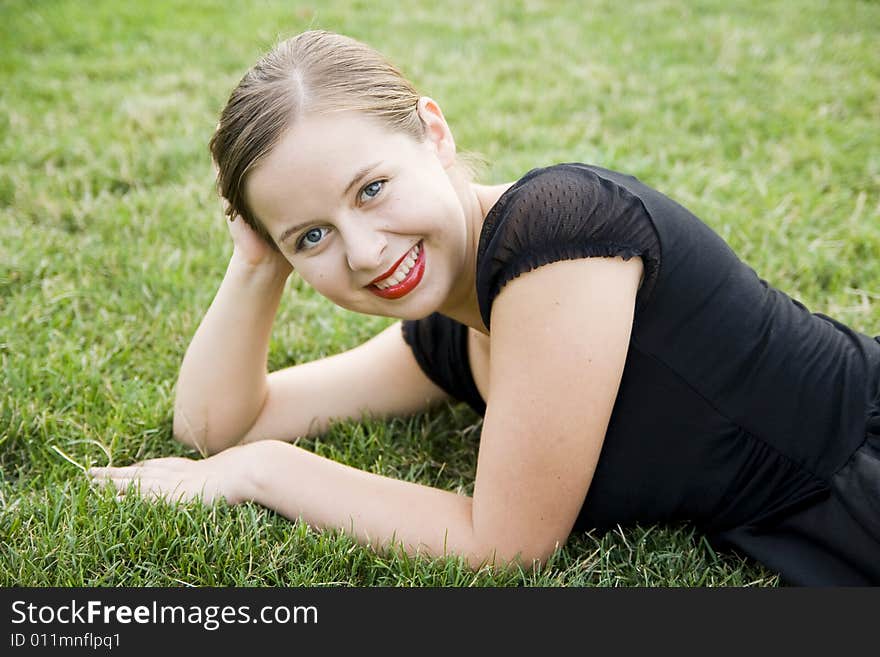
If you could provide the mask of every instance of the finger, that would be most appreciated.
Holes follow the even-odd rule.
[[[135,493],[146,499],[161,499],[171,502],[184,502],[202,498],[202,493],[192,491],[182,480],[166,473],[155,476],[143,476],[137,479],[115,482],[121,488],[129,493]]]
[[[141,480],[136,478],[110,478],[105,480],[105,483],[111,485],[116,489],[118,493],[137,492],[141,485]]]
[[[130,495],[135,495],[145,499],[153,499],[164,496],[162,492],[167,487],[167,483],[154,477],[146,476],[142,473],[136,476],[129,473],[116,473],[105,477],[93,479],[93,483],[97,486],[112,486],[115,490],[114,498],[119,501]]]
[[[122,471],[126,471],[143,468],[147,462],[140,462],[138,463],[126,466],[106,466],[100,467],[94,466],[87,469],[88,474],[107,476],[107,475]]]
[[[117,491],[114,497],[115,501],[123,501],[130,497],[137,497],[148,501],[152,501],[160,497],[151,490],[144,490],[139,487],[134,486],[130,486]]]
[[[181,457],[164,457],[142,462],[145,467],[165,469],[171,471],[179,471],[186,468],[192,464],[193,459]]]
[[[87,471],[90,475],[104,477],[122,475],[126,475],[133,472],[138,473],[160,470],[178,471],[186,467],[193,460],[181,457],[164,457],[162,458],[150,459],[128,466],[117,466],[91,467]]]
[[[139,478],[135,479],[118,479],[111,482],[117,488],[116,498],[120,499],[130,495],[134,495],[144,499],[154,499],[161,496],[162,487],[160,483],[150,479]]]
[[[130,480],[140,478],[143,474],[143,469],[127,468],[106,468],[99,472],[89,472],[93,479],[100,481]]]

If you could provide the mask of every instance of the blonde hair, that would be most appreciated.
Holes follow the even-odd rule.
[[[238,214],[264,239],[277,250],[273,238],[247,205],[244,192],[248,172],[271,151],[296,118],[306,113],[325,114],[338,111],[359,111],[378,119],[387,129],[405,134],[420,142],[426,138],[423,124],[416,109],[420,95],[409,81],[375,49],[350,37],[323,30],[310,30],[279,43],[250,69],[231,93],[209,146],[217,171],[217,190],[227,202],[226,213],[230,219]],[[473,181],[487,164],[479,154],[458,152],[454,167],[467,181]]]

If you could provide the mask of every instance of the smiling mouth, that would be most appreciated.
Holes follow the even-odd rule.
[[[388,299],[395,299],[403,297],[414,289],[421,281],[425,268],[425,254],[423,245],[421,240],[399,261],[391,274],[372,283],[367,286],[370,291],[378,296]]]

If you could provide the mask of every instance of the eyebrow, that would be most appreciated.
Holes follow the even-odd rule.
[[[377,161],[363,167],[357,171],[342,193],[341,198],[346,196],[354,185],[355,185],[364,177],[380,164],[382,161]],[[315,222],[313,221],[308,221],[291,226],[284,230],[278,238],[278,242],[282,243],[291,235],[303,228]]]

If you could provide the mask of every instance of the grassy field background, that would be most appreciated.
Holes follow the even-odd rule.
[[[746,1],[443,2],[355,1],[230,3],[207,1],[137,3],[5,0],[0,9],[0,584],[68,586],[168,585],[663,586],[775,586],[777,575],[731,554],[716,554],[690,526],[628,528],[601,536],[575,535],[539,573],[470,572],[454,559],[431,561],[369,551],[337,532],[318,533],[256,506],[177,507],[126,500],[90,488],[80,466],[127,463],[153,456],[189,453],[171,440],[173,385],[186,346],[220,282],[231,247],[213,188],[207,143],[227,96],[244,71],[275,41],[312,27],[342,32],[373,44],[443,108],[461,149],[480,152],[491,162],[482,183],[510,182],[536,166],[579,160],[631,173],[692,209],[767,281],[806,304],[874,336],[880,329],[880,3],[851,1],[750,2]],[[300,445],[366,470],[471,493],[480,419],[461,405],[432,413],[385,423],[340,423],[322,438]],[[334,307],[292,277],[277,319],[270,352],[271,369],[324,356],[360,343],[392,320],[359,316]]]

